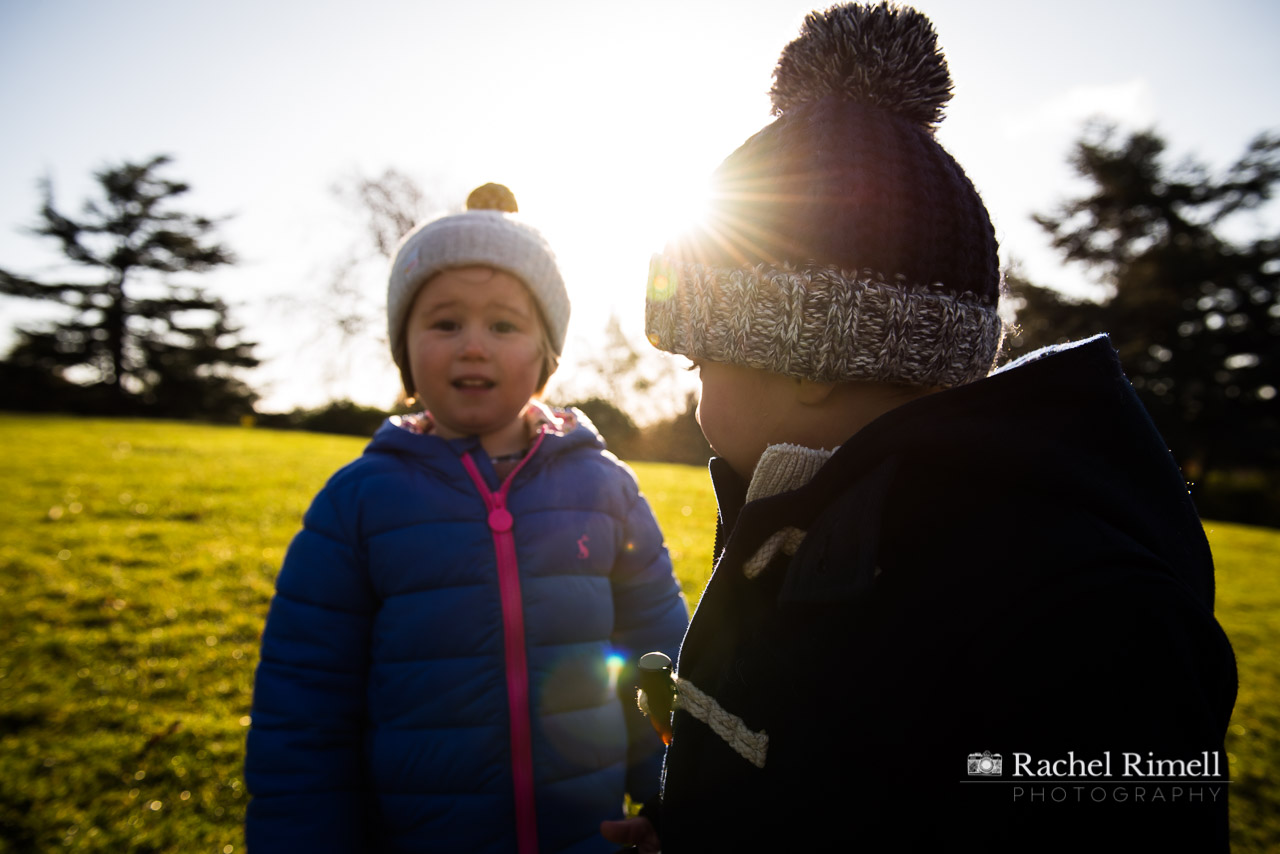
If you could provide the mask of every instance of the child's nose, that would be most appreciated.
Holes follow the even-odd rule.
[[[466,327],[463,332],[460,350],[461,356],[465,358],[480,358],[487,354],[484,335],[482,330],[472,327]]]

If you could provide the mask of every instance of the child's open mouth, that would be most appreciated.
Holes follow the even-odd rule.
[[[452,381],[452,385],[457,389],[465,391],[485,390],[493,387],[496,384],[491,380],[483,378],[460,378]]]

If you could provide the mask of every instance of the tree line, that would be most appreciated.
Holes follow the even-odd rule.
[[[1280,134],[1261,133],[1221,175],[1190,159],[1170,164],[1165,140],[1151,130],[1123,134],[1111,125],[1089,125],[1074,146],[1071,162],[1087,190],[1034,217],[1066,264],[1086,270],[1105,292],[1100,300],[1073,299],[1007,270],[1007,294],[1017,325],[1007,344],[1007,358],[1102,331],[1108,332],[1129,377],[1208,513],[1280,525],[1280,231],[1262,215],[1280,178]],[[226,421],[253,414],[258,397],[242,376],[259,362],[224,301],[189,283],[193,276],[235,263],[234,254],[216,238],[217,221],[175,209],[189,185],[163,176],[172,160],[161,155],[142,162],[113,165],[94,174],[99,192],[75,217],[56,206],[52,183],[45,180],[34,236],[54,242],[75,273],[52,281],[0,269],[0,295],[61,304],[64,318],[15,327],[16,343],[0,364],[3,408]],[[602,380],[580,404],[623,457],[693,462],[707,454],[687,399],[676,416],[639,428],[627,410],[654,388],[632,345],[614,323],[591,370]],[[339,194],[362,213],[374,254],[385,255],[424,212],[423,193],[405,175],[392,171],[339,188]],[[364,430],[382,411],[339,401],[324,410],[264,417],[281,426],[344,424],[351,433]],[[378,325],[367,307],[337,317],[342,335],[360,334]],[[340,264],[335,287],[352,289],[343,278]]]

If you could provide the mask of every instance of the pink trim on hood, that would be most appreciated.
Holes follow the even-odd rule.
[[[540,433],[547,432],[557,435],[566,435],[578,427],[577,417],[571,411],[552,408],[536,400],[530,400],[529,404],[520,417],[524,420],[528,439],[532,442]],[[434,433],[434,420],[429,412],[424,411],[400,416],[392,416],[390,420],[394,425],[420,435],[429,435]]]

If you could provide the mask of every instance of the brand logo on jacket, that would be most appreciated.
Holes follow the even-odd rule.
[[[1012,752],[1009,778],[1003,779],[1003,763],[1001,754],[986,751],[967,755],[967,783],[998,783],[1010,787],[1014,803],[1213,803],[1224,797],[1229,780],[1222,772],[1222,753],[1204,750],[1196,757],[1159,757],[1152,753],[1104,751],[1096,756],[1077,756],[1073,750],[1054,758],[1037,758],[1028,753]]]

